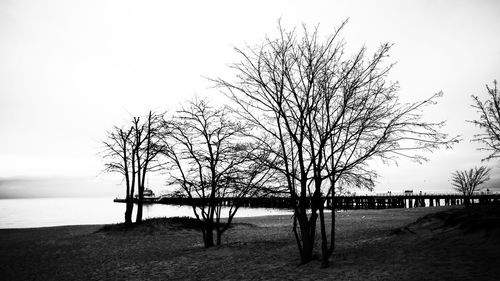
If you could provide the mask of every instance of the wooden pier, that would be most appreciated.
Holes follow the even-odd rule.
[[[492,194],[477,194],[470,197],[466,197],[458,194],[421,194],[415,195],[411,194],[397,195],[367,195],[345,196],[336,196],[333,198],[329,197],[325,198],[325,207],[330,208],[334,203],[335,209],[376,209],[399,208],[431,207],[436,206],[443,206],[464,205],[467,199],[473,205],[477,205],[500,204],[500,193]],[[220,198],[216,199],[224,205],[231,205],[236,203],[243,207],[268,208],[283,208],[288,209],[293,207],[294,202],[288,197],[260,197],[258,198]],[[157,200],[145,202],[151,204],[190,205],[194,202],[197,205],[203,205],[208,203],[208,199],[200,198],[162,197]],[[126,200],[116,198],[114,202],[124,203]],[[309,197],[309,204],[311,199]]]
[[[477,205],[500,204],[500,194],[479,194],[468,197],[457,194],[421,194],[417,195],[376,195],[354,196],[338,196],[334,198],[335,209],[375,209],[398,208],[432,207],[437,206],[445,206],[464,205],[468,199],[470,205]],[[332,198],[326,198],[326,206],[331,208]]]

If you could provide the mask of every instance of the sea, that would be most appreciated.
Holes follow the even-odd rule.
[[[0,199],[0,229],[13,228],[24,228],[45,227],[67,225],[102,224],[110,224],[124,222],[125,203],[117,203],[113,202],[113,198],[107,197],[79,197],[77,198],[33,198],[11,199]],[[194,217],[193,209],[189,206],[183,206],[159,204],[148,204],[144,206],[143,214],[145,218],[166,217],[185,216]],[[238,211],[235,217],[248,217],[272,215],[281,215],[292,214],[290,210],[259,208],[246,208],[242,207]],[[135,206],[134,211],[138,210]]]

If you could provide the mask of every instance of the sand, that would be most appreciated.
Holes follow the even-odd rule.
[[[95,232],[103,227],[96,225],[0,230],[0,279],[5,280],[500,280],[500,233],[497,227],[476,230],[462,227],[458,224],[445,224],[441,216],[423,216],[440,211],[454,211],[449,207],[373,210],[356,210],[337,213],[337,248],[330,268],[321,269],[319,259],[304,265],[299,265],[300,260],[291,229],[291,216],[273,216],[236,219],[237,225],[225,234],[222,246],[206,249],[202,245],[201,234],[196,230],[173,226],[140,228],[129,231],[115,231]],[[488,218],[490,227],[499,218]],[[473,218],[472,223],[482,218]]]

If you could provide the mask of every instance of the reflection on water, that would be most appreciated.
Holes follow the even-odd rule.
[[[97,224],[119,223],[124,221],[123,216],[125,208],[124,203],[114,203],[111,198],[34,198],[30,199],[0,199],[0,228],[19,228],[40,227],[64,225]],[[191,207],[187,206],[177,206],[158,204],[144,205],[144,218],[159,217],[194,216]],[[242,217],[286,214],[291,214],[291,211],[285,210],[257,208],[240,208],[236,216]]]

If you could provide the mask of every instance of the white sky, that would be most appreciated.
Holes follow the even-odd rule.
[[[451,172],[479,165],[486,154],[476,151],[477,145],[470,143],[471,136],[479,131],[464,121],[478,117],[471,106],[471,93],[486,97],[485,84],[500,78],[500,1],[238,1],[10,1],[0,0],[0,178],[19,177],[63,177],[94,178],[103,169],[102,161],[97,154],[106,131],[114,124],[121,124],[134,115],[143,115],[149,110],[177,109],[179,103],[195,94],[210,94],[215,99],[221,96],[210,89],[211,84],[203,77],[232,77],[227,65],[237,59],[232,48],[261,43],[266,34],[274,35],[278,18],[282,18],[283,26],[291,28],[304,23],[310,26],[320,24],[320,32],[328,33],[344,19],[351,19],[343,34],[352,51],[366,44],[372,51],[385,41],[395,43],[391,53],[391,60],[397,63],[390,78],[400,82],[401,94],[406,101],[421,100],[441,90],[446,94],[428,113],[429,120],[448,120],[447,133],[462,135],[464,140],[452,150],[437,151],[429,156],[430,161],[422,165],[401,160],[398,166],[380,166],[381,177],[376,191],[412,189],[427,191],[450,190],[449,180]]]

